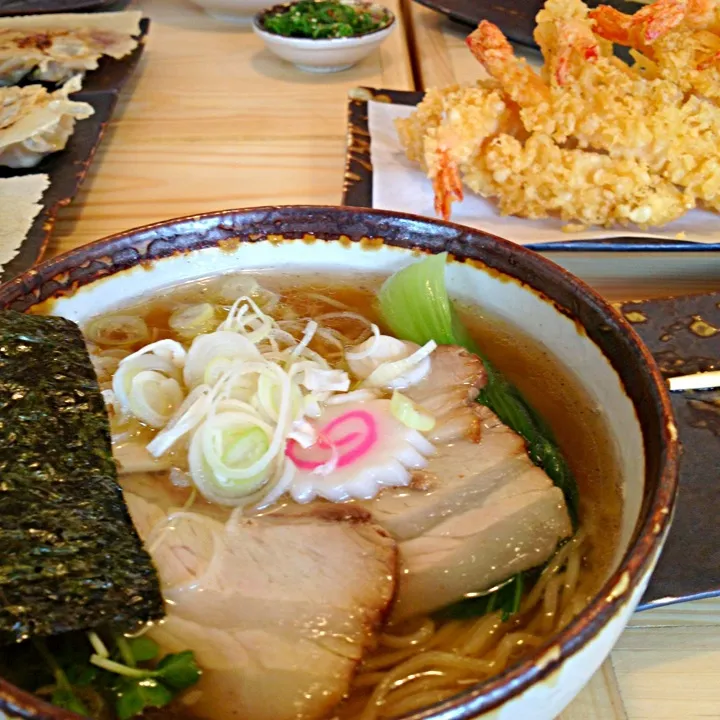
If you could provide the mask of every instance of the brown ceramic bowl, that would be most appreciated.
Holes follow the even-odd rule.
[[[545,344],[577,377],[605,412],[618,453],[624,504],[620,544],[613,567],[601,591],[569,626],[507,672],[448,701],[412,715],[413,720],[487,718],[548,720],[555,717],[581,689],[610,651],[642,595],[668,533],[677,487],[677,434],[664,381],[649,354],[626,321],[586,285],[546,259],[513,244],[464,227],[401,214],[337,207],[269,207],[208,214],[174,220],[122,233],[46,262],[0,288],[0,306],[24,311],[46,302],[49,311],[80,321],[116,304],[177,282],[240,269],[272,269],[299,274],[318,270],[346,275],[368,271],[387,274],[413,261],[420,253],[451,252],[447,283],[452,294],[467,302],[481,305]],[[27,718],[72,718],[0,680],[0,713]]]

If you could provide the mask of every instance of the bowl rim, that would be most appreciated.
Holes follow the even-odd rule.
[[[651,354],[627,320],[587,284],[547,258],[498,236],[449,222],[397,212],[341,206],[284,205],[224,210],[184,216],[122,231],[44,261],[0,286],[0,309],[11,307],[22,297],[29,298],[25,308],[19,303],[15,309],[25,310],[48,297],[72,293],[77,288],[140,265],[147,267],[165,257],[196,252],[228,241],[250,243],[271,238],[303,243],[309,235],[314,241],[369,240],[379,244],[429,254],[448,251],[452,261],[480,264],[509,278],[552,302],[560,313],[570,316],[600,349],[618,375],[637,414],[640,409],[656,420],[656,471],[651,473],[651,459],[647,454],[650,430],[641,424],[646,457],[645,496],[636,526],[617,568],[583,610],[564,629],[548,638],[541,646],[496,677],[477,684],[441,703],[404,715],[403,720],[469,720],[497,708],[542,681],[580,651],[618,614],[634,590],[641,584],[662,547],[669,528],[677,495],[679,443],[667,384]],[[0,678],[0,710],[14,711],[14,715],[34,720],[77,720],[79,716],[54,707]],[[616,364],[602,346],[602,337],[620,341],[618,353],[629,352],[635,360],[634,368]],[[635,372],[649,391],[642,404],[634,399],[635,388],[624,379]],[[592,328],[577,317],[585,311],[602,322]],[[310,224],[327,223],[336,230],[316,232],[307,229]],[[204,224],[211,237],[202,239],[198,227]],[[557,299],[567,291],[570,305]],[[504,264],[510,269],[498,270],[494,264]],[[655,478],[654,487],[648,490],[647,481]],[[542,289],[532,283],[546,283]]]
[[[327,47],[334,46],[339,47],[345,45],[354,44],[371,39],[377,39],[380,34],[388,31],[396,25],[397,21],[395,13],[388,7],[379,3],[363,0],[341,3],[349,5],[383,9],[387,21],[378,28],[347,37],[325,38],[310,38],[285,36],[268,30],[264,25],[265,18],[269,15],[289,9],[303,0],[294,0],[290,2],[280,3],[264,9],[254,15],[252,23],[254,30],[263,37],[271,38],[279,42],[287,42],[299,47]]]

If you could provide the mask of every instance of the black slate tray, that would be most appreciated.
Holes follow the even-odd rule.
[[[457,22],[474,27],[482,20],[488,20],[497,25],[510,40],[531,47],[538,47],[532,38],[535,25],[535,17],[544,4],[544,0],[414,0],[420,4],[443,14]],[[621,11],[631,15],[643,6],[622,0],[585,0],[587,5],[591,8],[601,4],[611,5]]]
[[[129,0],[84,0],[0,0],[0,17],[39,14],[62,13],[84,11],[82,12],[101,10],[106,11],[122,9],[127,6]]]
[[[39,261],[46,249],[59,209],[69,204],[77,192],[88,171],[91,162],[117,101],[117,92],[85,93],[81,92],[71,96],[76,100],[90,103],[95,108],[95,115],[78,122],[65,150],[45,158],[35,167],[23,170],[0,167],[0,177],[6,178],[45,172],[49,177],[50,185],[40,201],[43,208],[37,216],[17,255],[5,265],[0,273],[0,282],[5,282]]]
[[[136,51],[121,60],[103,58],[98,69],[88,74],[82,91],[73,95],[73,99],[90,103],[95,109],[94,115],[77,123],[66,148],[62,151],[44,158],[37,166],[23,170],[0,167],[0,177],[4,178],[45,172],[49,177],[50,185],[41,199],[42,209],[36,218],[17,255],[0,270],[0,283],[6,281],[35,264],[41,259],[47,247],[59,209],[69,204],[75,196],[86,175],[118,100],[120,90],[137,65],[144,47],[144,40],[149,28],[149,19],[143,19],[141,23],[142,35]]]
[[[415,106],[423,99],[423,92],[380,89],[360,87],[350,91],[348,105],[348,125],[345,169],[342,200],[342,204],[351,206],[373,208],[372,190],[373,172],[371,153],[371,139],[368,126],[368,102],[372,100],[402,105]],[[720,243],[701,243],[663,238],[627,237],[618,236],[604,239],[528,243],[526,247],[542,253],[565,252],[675,252],[720,251]]]
[[[720,390],[698,391],[671,394],[682,447],[680,467],[680,493],[675,516],[667,543],[639,609],[647,609],[686,600],[720,595],[720,523],[716,520],[720,507]],[[710,294],[621,304],[619,309],[630,322],[654,355],[666,377],[720,369],[720,292]]]

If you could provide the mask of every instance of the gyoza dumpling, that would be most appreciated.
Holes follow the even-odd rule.
[[[33,79],[54,82],[64,82],[76,75],[83,75],[86,71],[97,68],[99,58],[104,55],[119,59],[129,54],[138,45],[135,37],[140,34],[141,11],[111,13],[46,15],[5,18],[0,19],[0,86],[14,85],[29,73]]]
[[[34,167],[46,155],[64,149],[74,129],[76,120],[87,118],[94,113],[93,107],[87,103],[70,100],[68,94],[79,90],[79,77],[51,94],[40,85],[0,88],[0,165],[16,168]]]

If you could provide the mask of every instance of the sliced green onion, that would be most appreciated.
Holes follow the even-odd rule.
[[[144,341],[149,338],[149,331],[147,325],[143,319],[136,316],[124,315],[99,317],[91,321],[85,328],[86,337],[97,344],[107,346],[130,346]]]
[[[216,314],[215,308],[209,303],[201,303],[180,308],[171,314],[168,323],[171,329],[179,336],[189,339],[201,334],[210,332],[216,328],[219,323]]]
[[[230,360],[255,361],[263,361],[262,356],[253,342],[235,331],[220,330],[212,333],[196,336],[188,352],[184,370],[184,380],[186,385],[191,388],[205,381],[207,368],[216,360],[226,362]]]
[[[404,358],[393,361],[381,363],[361,384],[362,387],[381,387],[391,389],[405,388],[416,384],[426,377],[431,368],[429,357],[437,347],[437,343],[433,340],[429,340],[423,346]]]
[[[129,403],[130,409],[134,416],[144,423],[156,429],[164,428],[184,399],[183,392],[177,380],[168,377],[154,370],[141,370],[132,377],[129,395]]]
[[[224,433],[222,442],[223,446],[223,452],[222,459],[225,464],[235,467],[248,467],[259,460],[267,451],[269,447],[269,441],[266,433],[258,427],[252,427],[244,430],[236,431],[231,430]]]
[[[408,427],[423,432],[428,432],[433,429],[436,423],[435,418],[421,409],[409,398],[396,390],[393,393],[390,407],[392,415],[399,421]]]

